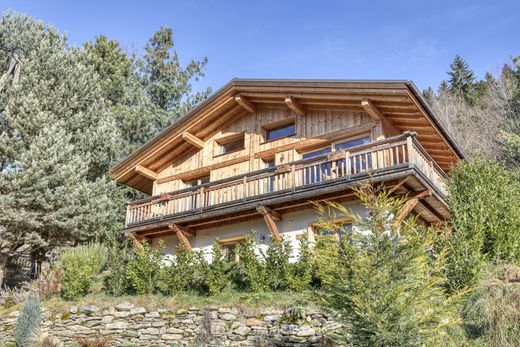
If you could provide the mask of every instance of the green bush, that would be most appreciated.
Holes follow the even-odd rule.
[[[108,257],[107,263],[109,271],[104,280],[105,290],[110,294],[114,296],[120,296],[129,292],[130,285],[127,275],[127,267],[131,260],[131,242],[129,238],[125,238],[120,241],[115,235],[110,242],[108,249]]]
[[[86,245],[82,245],[69,249],[62,254],[59,259],[63,272],[61,285],[62,295],[66,300],[75,300],[83,295],[87,294],[91,287],[95,282],[104,265],[106,264],[107,256],[106,250],[102,245],[96,244],[90,244]]]
[[[238,246],[238,252],[240,260],[237,264],[237,274],[236,278],[238,287],[256,293],[266,292],[269,288],[270,278],[270,274],[266,265],[265,259],[262,253],[258,254],[255,252],[256,246],[254,239],[254,234],[249,234],[244,242]]]
[[[467,298],[463,311],[464,321],[468,335],[468,340],[473,344],[478,344],[486,346],[520,346],[520,267],[510,263],[501,263],[495,264],[491,263],[484,266],[479,283]]]
[[[183,292],[189,289],[194,282],[194,256],[192,252],[188,251],[183,243],[180,243],[177,247],[174,259],[169,266],[164,266],[161,270],[161,290],[166,294],[175,294]]]
[[[448,298],[444,292],[445,278],[442,277],[444,264],[442,254],[432,254],[433,242],[437,231],[423,228],[417,225],[413,217],[395,228],[392,224],[393,220],[399,213],[403,205],[403,200],[390,197],[389,193],[380,188],[366,187],[357,191],[357,195],[370,211],[369,217],[362,219],[338,203],[328,203],[318,211],[322,213],[321,228],[333,230],[334,221],[324,214],[328,209],[353,217],[356,226],[347,240],[340,242],[332,235],[318,237],[316,250],[317,272],[323,287],[316,292],[315,299],[325,308],[339,313],[347,328],[344,335],[350,344],[357,346],[402,346],[439,345],[447,336],[447,327],[458,324],[458,316],[455,304],[455,298]]]
[[[452,214],[452,220],[453,230],[452,237],[447,240],[448,250],[447,275],[449,279],[448,286],[453,291],[475,284],[478,278],[480,266],[484,259],[502,259],[512,261],[520,261],[520,195],[520,183],[519,178],[495,162],[484,160],[474,160],[470,162],[462,162],[451,171],[451,177],[448,183],[449,194],[448,199]]]
[[[287,281],[289,288],[297,292],[303,292],[310,289],[314,279],[315,271],[315,258],[306,240],[301,240],[300,243],[299,256],[298,261],[290,265]]]
[[[203,290],[201,291],[210,295],[215,295],[221,292],[230,282],[230,277],[229,273],[231,265],[223,253],[219,243],[216,241],[212,247],[212,252],[211,263],[206,260],[203,252],[200,252],[197,256],[197,273],[199,277],[199,287]]]
[[[41,311],[39,298],[31,294],[27,299],[17,319],[15,329],[15,340],[17,346],[22,347],[32,346],[38,337],[41,323]]]
[[[163,258],[162,251],[164,247],[163,246],[162,241],[158,248],[152,248],[146,241],[142,241],[142,250],[136,250],[133,257],[128,265],[126,269],[126,275],[129,281],[131,288],[139,295],[155,293],[159,288],[159,282],[161,278],[161,265]]]
[[[272,290],[283,290],[288,288],[288,281],[290,270],[289,260],[292,252],[292,247],[290,241],[284,238],[279,242],[274,242],[270,244],[265,255],[265,265],[269,274],[269,285]]]

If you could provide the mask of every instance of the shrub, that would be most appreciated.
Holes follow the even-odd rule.
[[[322,289],[316,292],[315,298],[326,308],[341,314],[341,318],[348,328],[344,336],[354,346],[399,346],[438,345],[445,336],[447,327],[456,324],[458,316],[453,298],[447,298],[444,293],[445,280],[442,276],[443,262],[442,254],[432,254],[434,234],[438,231],[419,227],[413,218],[398,226],[393,226],[392,222],[403,206],[403,200],[390,197],[389,193],[380,188],[367,187],[356,191],[357,195],[370,211],[370,215],[364,219],[355,215],[345,207],[336,203],[328,203],[319,210],[322,215],[322,228],[330,230],[333,223],[325,213],[327,209],[351,216],[355,221],[356,226],[347,240],[340,242],[332,235],[318,237],[318,242],[316,250],[317,272],[322,284]]]
[[[74,339],[79,346],[82,347],[107,347],[111,345],[109,340],[107,339],[98,337],[94,338],[90,338],[76,337]]]
[[[164,293],[169,294],[174,294],[183,292],[189,289],[194,281],[194,257],[192,252],[188,251],[183,243],[180,243],[177,248],[174,259],[170,266],[164,266],[161,270],[161,288]]]
[[[68,300],[76,300],[81,296],[87,294],[93,284],[96,280],[103,267],[106,263],[107,257],[106,249],[101,244],[90,244],[86,245],[81,245],[70,249],[66,251],[60,256],[59,261],[63,270],[61,288],[63,297]]]
[[[135,250],[133,258],[128,265],[126,272],[127,278],[129,279],[130,285],[137,294],[150,294],[156,292],[159,286],[159,281],[161,277],[161,263],[163,258],[162,254],[163,244],[161,243],[158,248],[152,248],[145,240],[142,244],[142,250]]]
[[[270,275],[267,268],[265,260],[262,253],[259,256],[255,251],[255,247],[254,234],[249,234],[244,242],[238,246],[238,251],[240,260],[237,264],[237,275],[238,285],[244,289],[256,293],[264,292],[269,289]]]
[[[108,269],[108,273],[104,281],[105,288],[108,293],[114,296],[119,296],[129,292],[130,284],[127,275],[127,268],[131,258],[131,251],[130,253],[131,246],[129,237],[120,240],[114,235],[108,248],[108,256],[107,261]]]
[[[448,286],[452,291],[475,284],[478,278],[480,266],[484,258],[491,259],[501,259],[513,261],[520,261],[520,199],[520,182],[517,176],[509,172],[499,164],[486,160],[474,160],[470,162],[463,162],[451,171],[451,178],[448,184],[449,195],[448,199],[452,214],[453,236],[448,240],[448,253],[447,272],[449,280]]]
[[[212,247],[212,253],[211,262],[208,262],[205,258],[204,253],[200,252],[197,256],[197,273],[199,277],[199,281],[198,281],[202,291],[210,295],[215,295],[221,292],[228,284],[230,280],[229,272],[230,264],[223,253],[219,243],[216,241]]]
[[[292,252],[292,247],[290,241],[284,238],[279,242],[274,242],[269,245],[265,257],[265,265],[269,274],[269,285],[272,290],[282,290],[288,288],[289,268],[290,268],[289,259]]]
[[[486,346],[520,346],[520,267],[513,264],[499,263],[497,264],[487,264],[482,272],[481,280],[469,296],[464,306],[463,313],[466,326],[470,339]]]
[[[297,262],[290,264],[290,267],[288,276],[287,281],[289,288],[293,290],[298,292],[302,292],[310,289],[312,283],[314,278],[315,270],[315,259],[309,246],[308,242],[305,240],[301,240],[300,243],[299,257]]]
[[[30,295],[27,299],[17,319],[15,329],[15,337],[16,345],[21,347],[30,346],[35,342],[39,334],[41,319],[41,311],[39,298],[34,295]]]
[[[61,347],[62,345],[60,341],[46,333],[42,333],[38,338],[35,344],[35,347]]]

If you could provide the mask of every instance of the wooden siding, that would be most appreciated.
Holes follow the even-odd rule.
[[[225,125],[215,134],[204,141],[204,147],[200,149],[192,147],[158,174],[158,180],[154,182],[153,195],[157,195],[188,187],[186,181],[210,174],[211,181],[219,180],[257,170],[265,167],[264,159],[270,159],[274,158],[277,165],[301,159],[300,151],[308,147],[322,147],[339,138],[366,132],[374,139],[382,134],[381,126],[366,113],[361,111],[320,109],[307,110],[304,116],[298,115],[287,107],[260,107],[253,113],[247,113]],[[285,122],[293,118],[295,123],[296,136],[281,139],[269,142],[264,141],[264,127],[271,125]],[[237,136],[244,133],[244,149],[229,154],[219,155],[216,149],[219,145],[217,140],[232,136]]]

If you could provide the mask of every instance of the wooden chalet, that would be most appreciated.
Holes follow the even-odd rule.
[[[396,194],[408,194],[406,208],[398,219],[403,219],[411,212],[424,224],[441,222],[450,216],[446,200],[445,180],[452,166],[465,156],[439,122],[413,83],[409,81],[285,80],[234,79],[112,169],[111,176],[119,182],[151,195],[150,197],[128,203],[125,230],[137,238],[166,239],[173,246],[182,241],[189,249],[207,247],[216,240],[231,247],[252,230],[256,231],[260,243],[278,239],[285,234],[294,240],[312,236],[316,217],[310,201],[336,200],[362,211],[351,190],[366,181],[386,184]]]

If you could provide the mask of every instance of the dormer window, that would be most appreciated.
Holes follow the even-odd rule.
[[[222,155],[231,153],[239,151],[245,149],[245,136],[242,132],[241,134],[235,135],[230,136],[216,140],[218,147],[215,155]]]
[[[289,120],[284,122],[280,124],[280,123],[264,126],[265,134],[265,142],[269,142],[277,140],[288,137],[296,136],[296,129],[294,119]]]

